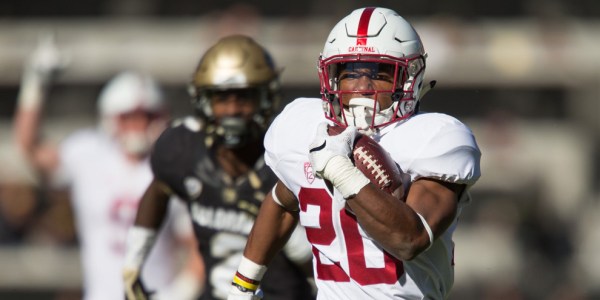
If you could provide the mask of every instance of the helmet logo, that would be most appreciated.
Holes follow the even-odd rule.
[[[369,28],[369,24],[371,19],[372,14],[375,9],[374,7],[370,7],[365,9],[362,13],[360,18],[356,35],[357,39],[356,40],[356,46],[348,46],[348,52],[351,53],[361,52],[362,53],[376,53],[376,48],[372,46],[367,46],[367,40]]]
[[[374,7],[369,7],[364,10],[361,15],[359,22],[357,34],[357,38],[356,45],[366,45],[367,39],[368,34],[369,24],[372,14],[375,9]]]

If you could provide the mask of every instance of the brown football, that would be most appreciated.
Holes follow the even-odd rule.
[[[353,164],[376,186],[399,199],[403,198],[404,194],[402,172],[389,153],[374,140],[368,136],[358,133],[354,143],[353,154]],[[342,132],[345,128],[338,126],[329,126],[328,131],[329,135],[336,135]]]

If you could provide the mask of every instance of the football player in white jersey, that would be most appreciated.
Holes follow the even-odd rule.
[[[336,25],[327,39],[319,60],[319,70],[322,99],[299,98],[289,104],[271,125],[265,138],[266,162],[278,176],[279,180],[264,201],[247,243],[242,261],[232,283],[230,299],[256,299],[255,292],[272,257],[298,221],[305,227],[307,236],[313,247],[313,264],[319,299],[446,299],[453,284],[453,234],[462,207],[470,201],[468,190],[480,177],[480,151],[469,128],[453,117],[439,113],[426,113],[418,110],[420,99],[431,85],[424,82],[426,55],[419,36],[412,26],[393,10],[370,7],[355,10]],[[408,178],[404,196],[399,199],[377,188],[355,167],[350,159],[352,144],[357,132],[368,135],[386,149]],[[345,127],[343,132],[335,136],[328,136],[327,127],[333,125]],[[330,189],[324,180],[331,182],[334,188]]]
[[[152,178],[148,157],[150,146],[166,124],[168,113],[159,87],[149,76],[131,72],[121,73],[106,84],[99,97],[98,106],[101,122],[98,128],[81,129],[73,133],[57,146],[50,141],[39,139],[39,125],[47,87],[54,71],[61,67],[63,56],[51,39],[45,39],[34,53],[25,70],[18,101],[18,108],[15,118],[15,135],[19,146],[28,162],[46,179],[52,184],[69,187],[80,244],[83,272],[83,298],[89,300],[123,299],[124,287],[120,278],[125,256],[125,247],[128,228],[133,224],[135,213],[141,197]],[[170,219],[166,224],[166,228],[144,272],[149,288],[157,291],[157,299],[193,299],[197,295],[202,269],[201,261],[194,248],[195,244],[185,207],[174,202]],[[189,254],[188,266],[184,267],[169,253],[182,251]]]

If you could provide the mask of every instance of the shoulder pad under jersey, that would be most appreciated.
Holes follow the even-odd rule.
[[[202,124],[196,119],[192,117],[185,118],[176,120],[159,136],[153,148],[150,159],[151,167],[155,177],[160,180],[168,184],[171,189],[178,191],[176,187],[182,178],[192,173],[198,159],[206,155],[206,148],[204,142],[204,134]]]

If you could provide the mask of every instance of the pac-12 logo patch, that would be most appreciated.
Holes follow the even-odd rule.
[[[315,175],[314,177],[312,166],[310,162],[305,162],[304,165],[304,170],[305,176],[310,185],[311,184],[314,182],[315,178]]]

